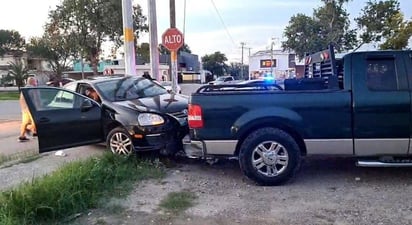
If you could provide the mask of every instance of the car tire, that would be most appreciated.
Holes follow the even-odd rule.
[[[243,173],[250,179],[261,185],[280,185],[292,178],[300,166],[301,158],[299,147],[295,140],[290,135],[284,131],[276,128],[261,128],[248,135],[240,147],[239,160],[240,167]]]
[[[111,153],[122,155],[131,155],[134,151],[134,147],[131,136],[129,134],[126,130],[120,127],[117,127],[109,132],[109,133],[106,140],[108,148],[113,152]]]

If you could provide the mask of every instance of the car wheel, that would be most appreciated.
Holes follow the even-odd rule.
[[[253,132],[247,136],[240,148],[239,161],[242,172],[250,179],[261,185],[279,185],[287,181],[294,176],[300,165],[301,158],[299,148],[295,140],[287,133],[279,129],[273,128],[263,128]]]
[[[113,153],[117,154],[128,155],[132,154],[134,150],[134,148],[131,137],[125,129],[118,127],[110,131],[107,137],[107,145]]]

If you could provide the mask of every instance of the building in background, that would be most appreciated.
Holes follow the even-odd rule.
[[[199,59],[198,55],[193,54],[181,51],[178,56],[177,62],[178,66],[178,83],[201,83],[203,79],[202,78],[204,75],[201,70],[200,65]],[[170,55],[166,54],[162,54],[159,58],[160,64],[168,65],[169,67],[171,66],[171,62]],[[167,80],[171,79],[170,75],[172,73],[169,71]]]
[[[4,82],[6,77],[11,69],[10,63],[15,63],[19,61],[25,66],[28,70],[29,75],[36,76],[37,79],[40,85],[45,83],[49,80],[49,76],[53,74],[52,68],[48,61],[42,58],[28,56],[30,55],[24,52],[18,56],[11,54],[6,54],[0,57],[0,82]],[[15,86],[15,81],[9,81],[5,83],[1,83],[2,86]]]
[[[276,79],[283,79],[288,78],[299,77],[303,76],[304,69],[304,65],[303,61],[299,61],[295,53],[281,50],[273,50],[271,53],[271,50],[263,50],[257,52],[253,54],[249,57],[249,75],[250,79],[257,79],[261,77],[268,76],[274,77]]]
[[[186,82],[201,82],[200,62],[198,56],[196,55],[185,52],[180,52],[178,56],[178,73],[179,77],[178,79],[179,83]],[[125,74],[125,63],[123,58],[119,59],[103,60],[98,63],[98,72],[100,75],[121,74]],[[86,77],[93,76],[93,72],[90,63],[83,63],[83,74],[82,71],[82,66],[80,61],[75,61],[74,64],[73,70],[65,73],[68,77],[76,79],[82,79],[82,76]],[[159,60],[159,79],[167,81],[171,81],[171,72],[170,55],[160,55]],[[145,63],[142,59],[137,56],[136,59],[136,72],[137,76],[142,76],[145,72],[148,73],[154,78],[152,74],[150,74],[151,69],[150,63]]]

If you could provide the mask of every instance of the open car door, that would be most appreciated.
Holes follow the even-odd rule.
[[[61,149],[85,145],[102,142],[103,140],[102,117],[101,108],[98,103],[86,97],[74,92],[59,88],[45,87],[36,87],[34,88],[22,88],[21,90],[30,111],[36,127],[38,136],[39,148],[39,153]]]

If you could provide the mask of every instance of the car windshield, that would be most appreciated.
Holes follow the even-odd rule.
[[[227,77],[219,77],[215,80],[218,81],[225,81],[223,80]]]
[[[133,77],[129,76],[131,77],[126,77],[122,79],[110,80],[98,83],[95,86],[105,98],[111,101],[119,101],[135,99],[143,98],[148,97],[159,96],[157,95],[167,94],[167,90],[162,87],[154,82],[148,79],[140,77]]]

